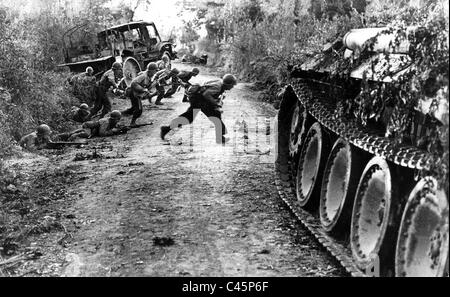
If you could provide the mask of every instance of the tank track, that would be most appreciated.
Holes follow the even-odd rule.
[[[413,147],[404,147],[395,146],[378,131],[367,129],[353,121],[336,118],[335,112],[336,107],[327,96],[329,96],[323,89],[319,83],[302,80],[298,80],[290,84],[300,103],[305,107],[309,114],[324,127],[355,146],[371,154],[388,160],[399,166],[419,171],[427,168],[427,164],[432,161],[430,156],[425,152]],[[368,275],[359,269],[353,259],[349,243],[337,239],[327,234],[321,225],[319,216],[308,212],[300,207],[296,197],[294,181],[291,172],[292,165],[289,156],[289,147],[279,143],[277,160],[275,164],[275,183],[280,197],[301,223],[307,228],[323,247],[327,249],[339,262],[352,277],[363,277]],[[278,135],[285,133],[281,127]]]
[[[296,95],[302,104],[308,111],[320,124],[355,146],[369,153],[387,160],[402,167],[413,169],[422,170],[428,168],[427,164],[432,161],[428,153],[412,146],[395,146],[391,140],[386,138],[377,131],[365,128],[360,125],[354,120],[342,119],[336,117],[335,112],[336,109],[331,100],[326,100],[327,94],[321,90],[319,83],[307,83],[304,81],[300,80],[292,85]]]

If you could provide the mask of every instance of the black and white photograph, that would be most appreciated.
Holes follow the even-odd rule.
[[[449,0],[0,0],[0,278],[146,278],[170,291],[171,296],[280,296],[276,279],[290,280],[295,288],[307,283],[297,279],[428,277],[441,278],[449,275]]]

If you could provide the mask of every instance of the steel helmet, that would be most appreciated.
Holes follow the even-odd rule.
[[[223,83],[227,85],[230,85],[235,86],[237,84],[237,80],[235,76],[231,74],[226,74],[223,78]]]
[[[94,69],[90,66],[86,68],[86,73],[89,74],[93,74],[94,73]]]
[[[174,68],[170,71],[171,74],[177,76],[180,72],[178,69]]]
[[[111,112],[110,117],[114,119],[120,120],[122,116],[121,112],[117,110],[115,110]]]
[[[37,134],[40,135],[49,135],[51,132],[51,130],[49,126],[45,124],[43,124],[39,126],[36,130]]]
[[[199,72],[201,71],[197,68],[193,68],[192,71],[192,73],[197,74],[201,73]]]
[[[153,71],[158,70],[158,67],[156,63],[152,62],[148,64],[147,67],[147,71]]]
[[[89,106],[85,103],[84,103],[80,105],[80,109],[84,110],[88,110],[89,108]]]
[[[118,62],[114,62],[112,66],[112,69],[115,70],[121,70],[122,68],[122,67],[121,63]]]

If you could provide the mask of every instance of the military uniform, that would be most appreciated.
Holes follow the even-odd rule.
[[[74,95],[82,101],[91,104],[94,97],[95,99],[96,83],[96,77],[85,72],[84,73],[78,74],[69,79],[69,82],[72,87],[72,91]]]
[[[158,95],[155,104],[160,104],[161,100],[165,97],[165,86],[168,85],[168,81],[172,78],[172,83],[174,78],[176,79],[176,75],[171,71],[166,69],[165,69],[158,71],[155,75],[154,82],[155,80],[157,93]]]
[[[73,141],[79,138],[104,137],[111,136],[117,134],[118,130],[117,130],[117,124],[110,121],[110,118],[103,118],[97,121],[89,121],[83,124],[81,129],[80,129],[67,133],[60,134],[56,137],[62,141]]]
[[[89,130],[90,137],[104,137],[111,136],[117,134],[118,130],[117,129],[117,123],[112,123],[110,119],[111,118],[104,118],[97,121],[93,121],[87,122],[82,126],[84,130]]]
[[[230,90],[237,84],[237,80],[235,76],[231,74],[227,74],[220,80],[216,80],[205,83],[203,86],[198,85],[194,85],[188,89],[190,101],[190,106],[186,112],[180,115],[177,119],[173,120],[170,126],[161,126],[161,132],[160,137],[164,140],[166,135],[175,127],[181,127],[186,121],[191,124],[198,113],[198,110],[202,111],[216,126],[216,142],[223,144],[231,140],[224,135],[227,134],[227,130],[222,120],[223,92]],[[220,121],[220,127],[217,127],[217,123],[216,119]]]
[[[79,123],[83,123],[89,120],[90,114],[91,113],[87,110],[82,109],[80,108],[74,107],[71,112],[72,118],[72,120]]]
[[[132,81],[130,88],[128,88],[126,92],[126,96],[130,98],[131,103],[132,107],[123,112],[122,114],[133,115],[132,122],[133,123],[142,115],[143,111],[142,102],[141,100],[149,94],[144,90],[151,88],[152,79],[148,75],[147,71],[143,72]],[[149,101],[151,101],[151,97],[150,95]]]
[[[93,107],[90,112],[91,116],[95,116],[101,109],[102,111],[101,116],[102,118],[111,111],[111,104],[110,100],[107,95],[108,90],[112,87],[117,88],[116,78],[113,70],[111,69],[104,73],[100,80],[97,84],[96,89],[96,99]]]
[[[161,70],[171,70],[171,65],[170,61],[167,63],[166,63],[162,60],[161,60],[157,62],[158,69]]]
[[[40,149],[44,149],[47,145],[51,141],[49,136],[40,136],[35,132],[33,132],[21,138],[20,142],[19,140],[19,145],[26,149],[31,150]]]
[[[201,86],[197,92],[191,96],[190,101],[190,106],[187,111],[179,116],[180,117],[187,119],[190,124],[191,124],[197,115],[199,110],[205,114],[208,118],[213,117],[219,119],[221,123],[221,132],[217,137],[218,142],[221,141],[224,135],[228,133],[225,125],[222,120],[222,107],[223,105],[222,96],[225,91],[223,84],[221,80],[207,82],[202,86]],[[183,125],[179,125],[180,128]]]
[[[196,75],[194,72],[190,71],[181,71],[180,74],[175,77],[172,78],[172,85],[171,89],[168,90],[164,96],[164,98],[168,98],[174,94],[175,94],[178,88],[182,85],[187,89],[191,84],[189,83],[190,79]],[[187,96],[185,93],[183,100],[183,102],[187,102]]]

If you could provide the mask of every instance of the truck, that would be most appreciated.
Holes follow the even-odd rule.
[[[70,71],[77,73],[84,72],[87,67],[92,67],[97,77],[111,68],[113,62],[121,62],[123,66],[123,74],[126,83],[129,87],[133,78],[146,67],[149,62],[160,60],[165,54],[172,60],[178,57],[172,42],[162,40],[156,27],[153,22],[135,21],[107,28],[99,32],[95,36],[87,23],[77,25],[66,32],[63,37],[65,63],[58,66],[63,67],[69,67]]]

